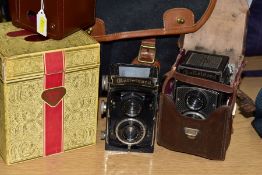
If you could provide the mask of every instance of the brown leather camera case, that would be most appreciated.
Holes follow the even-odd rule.
[[[158,121],[157,138],[158,144],[171,150],[192,154],[210,159],[219,160],[224,160],[226,152],[230,142],[232,129],[232,119],[233,121],[232,112],[234,107],[236,94],[236,90],[238,83],[240,72],[242,71],[242,67],[239,72],[233,87],[212,81],[180,74],[173,69],[167,74],[168,76],[164,83],[163,90],[160,96],[160,109]],[[172,97],[169,93],[169,88],[174,79],[202,87],[221,91],[232,95],[228,106],[222,106],[218,108],[209,115],[207,119],[203,120],[198,120],[187,117],[184,116],[177,111],[176,106]]]
[[[64,1],[56,0],[44,0],[44,10],[47,20],[47,36],[53,39],[61,39],[81,29],[87,28],[91,26],[95,23],[95,0],[62,0]],[[36,15],[40,9],[41,5],[41,0],[9,0],[11,16],[12,18],[12,22],[15,26],[23,28],[31,31],[36,32]]]
[[[246,18],[248,7],[245,0],[237,0],[237,3],[230,0],[220,0],[210,18],[204,26],[200,30],[195,33],[191,34],[185,36],[184,42],[182,47],[188,50],[194,50],[202,52],[216,53],[218,54],[230,56],[230,64],[235,66],[234,67],[233,77],[230,85],[227,85],[201,78],[189,76],[176,72],[176,68],[179,64],[183,56],[183,51],[178,57],[175,64],[167,74],[160,96],[160,106],[157,127],[157,140],[158,144],[171,150],[195,155],[214,160],[225,160],[226,151],[230,142],[232,130],[232,123],[233,119],[232,112],[234,108],[236,97],[236,91],[238,87],[241,73],[245,64],[242,53],[246,28]],[[175,79],[192,85],[214,90],[231,95],[228,105],[224,105],[217,108],[204,120],[197,120],[181,115],[176,108],[171,92],[173,86],[172,83]]]

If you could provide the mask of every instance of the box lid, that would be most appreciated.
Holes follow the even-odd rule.
[[[89,65],[98,65],[100,61],[99,58],[99,44],[92,38],[83,31],[77,32],[67,37],[62,40],[54,40],[50,39],[43,41],[34,42],[25,40],[25,36],[10,37],[6,33],[22,30],[15,27],[9,22],[5,23],[0,23],[0,57],[1,61],[0,68],[0,78],[3,82],[12,81],[17,79],[30,78],[37,76],[42,76],[44,72],[43,58],[43,54],[47,52],[59,51],[60,50],[64,51],[65,59],[65,63],[66,71]]]
[[[211,16],[204,26],[201,29],[194,33],[185,35],[183,46],[186,50],[193,50],[203,52],[225,55],[230,57],[230,63],[233,67],[237,71],[243,60],[243,55],[245,39],[246,31],[247,16],[249,8],[246,0],[219,0]]]

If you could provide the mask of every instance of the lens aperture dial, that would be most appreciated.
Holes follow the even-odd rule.
[[[115,132],[116,132],[116,136],[119,141],[127,145],[134,145],[140,143],[144,138],[146,134],[146,129],[143,123],[140,121],[133,118],[129,118],[121,121],[117,124]]]
[[[195,90],[194,90],[189,92],[186,95],[186,104],[188,108],[194,111],[198,111],[202,109],[206,106],[207,102],[207,100],[206,95],[202,92],[198,90],[199,91]]]

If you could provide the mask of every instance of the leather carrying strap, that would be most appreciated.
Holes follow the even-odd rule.
[[[176,68],[174,67],[166,74],[166,78],[163,84],[162,89],[162,93],[165,94],[168,90],[169,86],[168,88],[169,82],[173,79],[175,79],[184,82],[194,85],[204,88],[207,88],[222,92],[230,94],[233,94],[229,101],[230,111],[233,111],[234,105],[236,101],[236,92],[238,88],[240,81],[242,71],[246,64],[246,63],[244,60],[243,62],[239,68],[237,75],[236,75],[234,83],[231,85],[227,85],[212,81],[200,78],[188,76],[180,73],[176,72]]]
[[[156,39],[154,38],[149,38],[151,39],[146,39],[142,40],[141,45],[140,47],[138,56],[132,61],[132,64],[140,64],[144,65],[155,66],[159,68],[160,68],[160,64],[158,60],[156,58],[156,46],[155,48],[156,43]]]
[[[166,11],[163,17],[164,28],[151,29],[131,31],[127,31],[109,34],[106,33],[106,25],[102,19],[97,18],[95,24],[92,28],[92,30],[91,35],[99,42],[105,42],[118,40],[132,38],[136,38],[156,36],[173,35],[180,34],[191,33],[196,31],[203,26],[208,19],[212,13],[216,4],[217,0],[210,0],[210,2],[207,8],[207,9],[203,15],[200,19],[200,20],[195,23],[194,20],[194,15],[192,11],[188,9],[184,8],[174,8]]]
[[[175,64],[173,65],[171,70],[166,74],[166,78],[163,85],[162,92],[163,93],[165,93],[168,83],[171,79],[175,79],[183,82],[198,86],[205,88],[207,88],[230,94],[231,93],[236,94],[236,91],[240,82],[241,74],[247,62],[243,61],[239,68],[237,73],[233,84],[231,85],[227,85],[216,82],[209,80],[196,77],[189,76],[184,74],[182,74],[176,71],[176,67],[180,64],[182,58],[185,51],[183,49],[180,54],[178,56]]]

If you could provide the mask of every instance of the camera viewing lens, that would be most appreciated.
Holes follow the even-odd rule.
[[[145,128],[143,124],[139,121],[135,119],[131,118],[123,120],[119,123],[118,124],[116,128],[116,135],[119,141],[123,142],[122,143],[130,145],[137,144],[142,141],[145,136]]]
[[[190,91],[186,96],[186,104],[188,108],[192,110],[197,111],[205,107],[207,102],[206,97],[203,92],[196,90],[192,91]]]
[[[141,101],[135,98],[131,98],[123,102],[123,106],[122,108],[125,114],[130,117],[134,117],[140,114],[142,109],[142,106]]]

